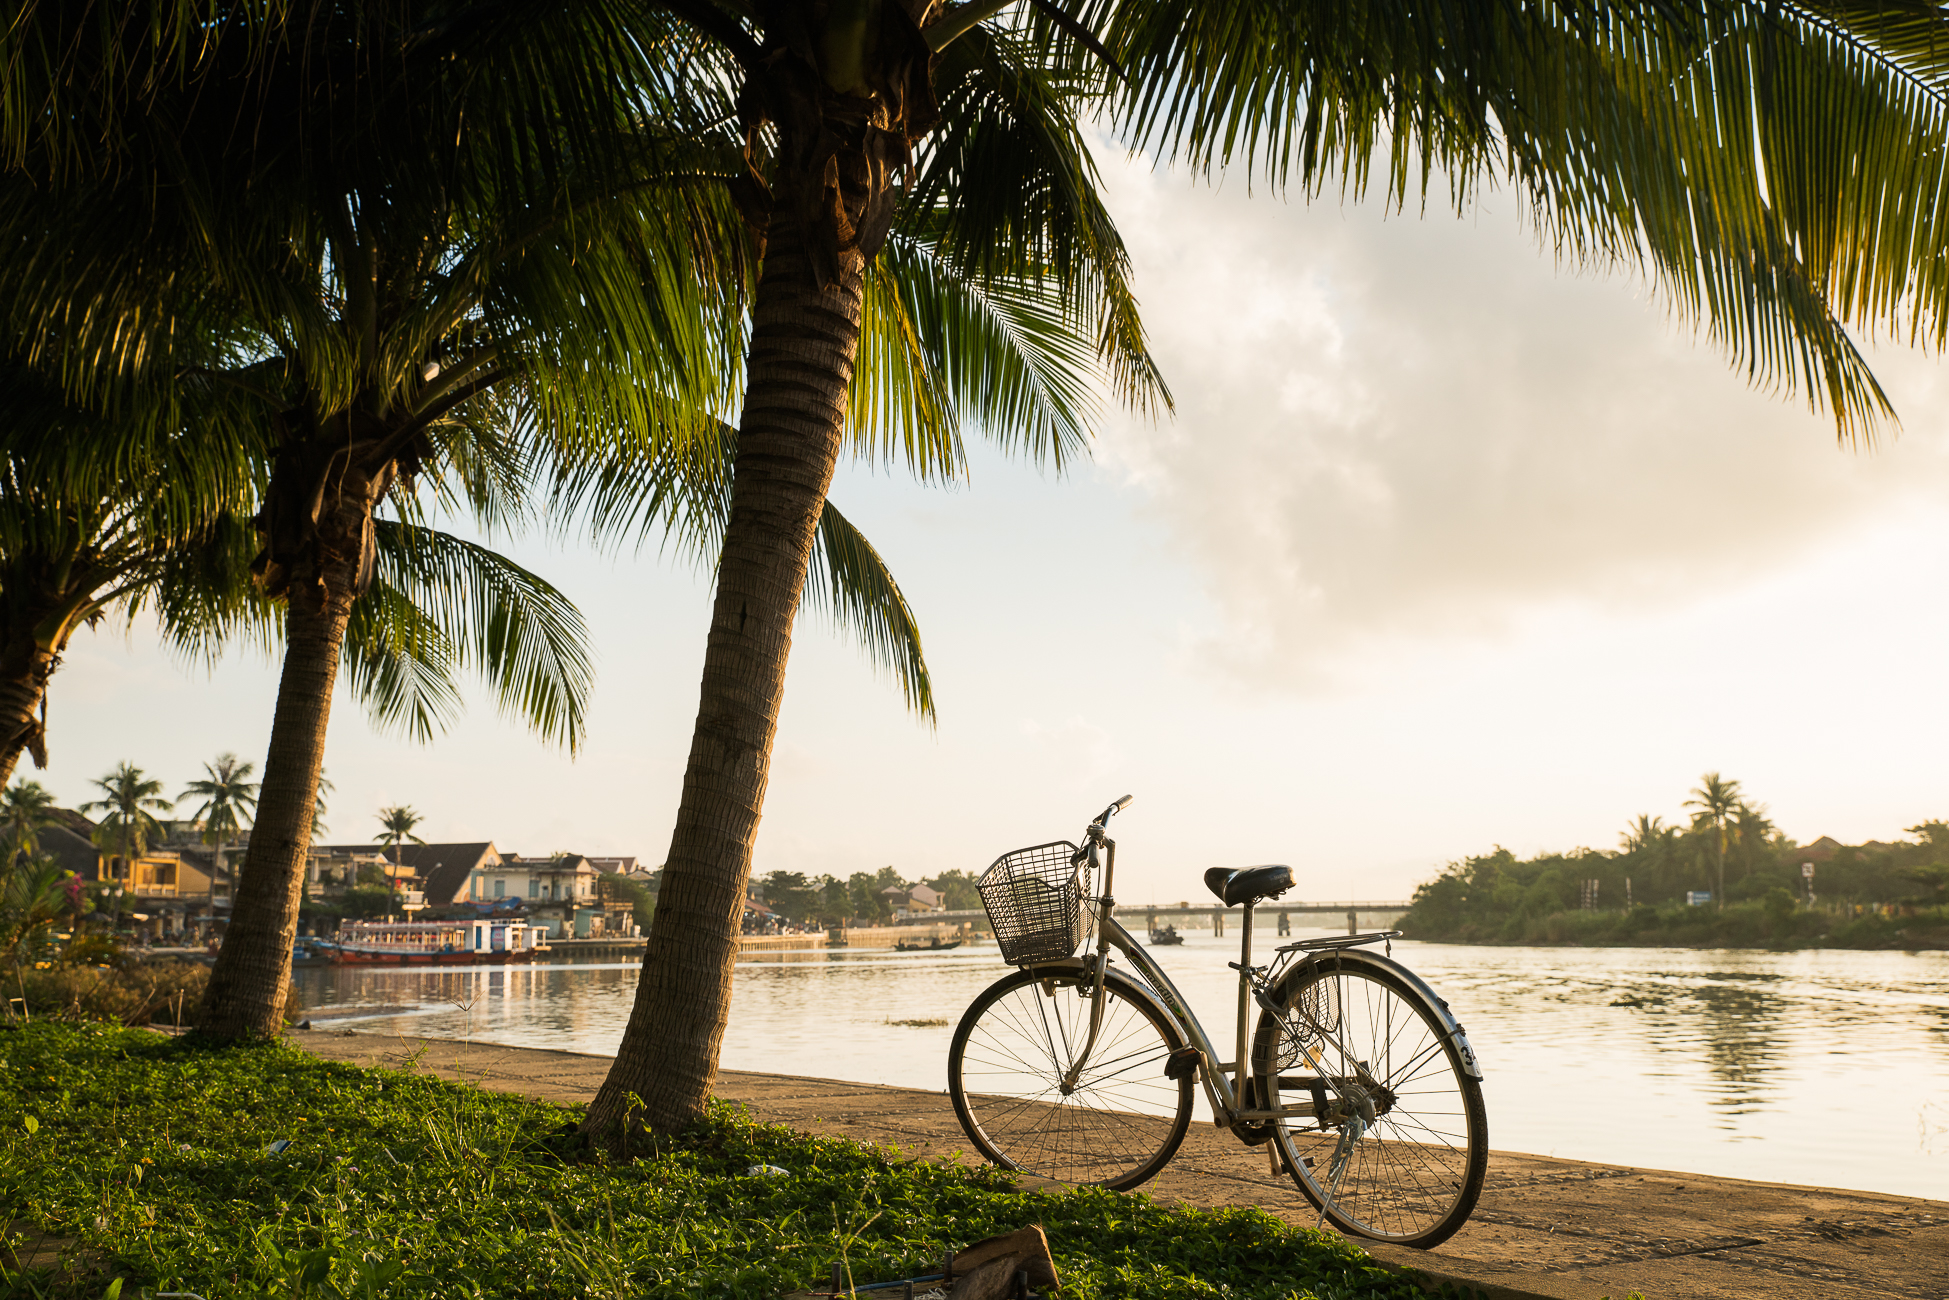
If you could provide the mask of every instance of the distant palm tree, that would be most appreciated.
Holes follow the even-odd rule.
[[[424,840],[412,833],[413,829],[425,819],[409,806],[392,806],[380,809],[379,818],[384,829],[375,839],[382,842],[390,841],[393,849],[393,870],[391,874],[392,893],[397,894],[397,871],[400,864],[400,845],[409,840],[416,844],[425,844]]]
[[[50,820],[55,804],[55,796],[39,783],[31,780],[21,780],[0,794],[0,835],[11,851],[7,859],[10,863],[17,857],[32,860],[38,853],[37,831]]]
[[[327,810],[328,796],[335,791],[335,784],[330,780],[321,766],[318,781],[310,839],[315,844],[327,828],[325,821]]]
[[[143,771],[124,761],[107,775],[91,782],[104,793],[104,798],[83,804],[81,812],[103,811],[109,814],[98,825],[95,835],[96,844],[104,848],[119,846],[124,869],[132,885],[134,861],[145,852],[150,836],[161,834],[162,828],[149,810],[168,811],[174,802],[162,797],[162,782],[145,778]],[[115,904],[111,924],[119,925],[120,899],[127,894],[125,885]]]
[[[1657,848],[1669,838],[1670,828],[1666,827],[1661,817],[1648,814],[1640,814],[1633,824],[1629,826],[1621,837],[1626,852],[1640,852]]]
[[[203,823],[202,840],[213,847],[213,865],[216,876],[223,875],[225,843],[247,827],[258,798],[259,784],[248,780],[254,772],[254,764],[240,759],[233,752],[218,755],[214,763],[205,763],[206,778],[188,783],[178,802],[200,797],[204,802],[191,817]]]
[[[1724,908],[1725,879],[1724,870],[1729,828],[1742,803],[1739,782],[1723,780],[1718,772],[1708,772],[1683,806],[1694,811],[1692,828],[1702,831],[1708,829],[1713,831],[1716,844],[1717,888],[1714,901],[1717,908]]]

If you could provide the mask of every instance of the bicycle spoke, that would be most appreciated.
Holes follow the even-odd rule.
[[[1058,985],[1052,998],[1033,977],[1011,977],[972,1007],[953,1048],[951,1084],[971,1134],[986,1153],[1027,1172],[1062,1180],[1128,1186],[1152,1174],[1175,1147],[1189,1118],[1189,1089],[1162,1074],[1172,1042],[1149,1010],[1112,984],[1106,991],[1098,1033],[1072,1088],[1064,1092],[1063,1082],[1088,1040],[1092,1001],[1077,995],[1074,983]]]
[[[1279,1136],[1291,1157],[1312,1156],[1312,1169],[1299,1162],[1292,1173],[1340,1227],[1376,1237],[1430,1244],[1446,1237],[1465,1218],[1479,1191],[1483,1150],[1478,1086],[1461,1075],[1450,1057],[1446,1033],[1417,1002],[1376,973],[1349,965],[1325,971],[1294,989],[1292,1018],[1268,1019],[1260,1051],[1311,1061],[1332,1105],[1348,1107],[1349,1119],[1320,1132],[1283,1124]],[[1303,1014],[1306,1005],[1338,1009],[1337,1020],[1329,1024]],[[1374,1119],[1366,1124],[1349,1114],[1358,1103],[1371,1106]],[[1292,1034],[1300,1050],[1284,1048],[1279,1034]]]

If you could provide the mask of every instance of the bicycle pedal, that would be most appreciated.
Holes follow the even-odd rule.
[[[1192,1077],[1202,1061],[1202,1054],[1196,1046],[1185,1046],[1171,1053],[1167,1059],[1164,1072],[1167,1078],[1177,1081]]]

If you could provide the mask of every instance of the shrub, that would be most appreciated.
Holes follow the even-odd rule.
[[[112,966],[88,966],[62,963],[20,972],[30,1015],[78,1021],[100,1021],[140,1025],[153,1021],[189,1023],[194,1017],[209,978],[209,969],[197,962],[162,961]]]

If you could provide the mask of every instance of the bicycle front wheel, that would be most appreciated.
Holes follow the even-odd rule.
[[[949,1048],[950,1095],[966,1135],[985,1157],[1003,1167],[1046,1178],[1124,1190],[1143,1184],[1165,1166],[1186,1135],[1193,1105],[1193,1078],[1171,1079],[1164,1074],[1169,1055],[1183,1044],[1178,1029],[1119,973],[1107,976],[1100,1032],[1073,1086],[1065,1078],[1088,1039],[1092,1003],[1076,970],[1056,972],[1022,970],[1005,977],[979,995],[962,1018]]]
[[[1365,954],[1340,954],[1300,968],[1274,992],[1283,1015],[1262,1014],[1254,1042],[1254,1067],[1273,1106],[1295,1106],[1312,1117],[1280,1120],[1273,1136],[1299,1189],[1341,1232],[1425,1249],[1444,1241],[1463,1225],[1477,1202],[1487,1170],[1487,1123],[1480,1083],[1467,1072],[1442,1016],[1419,989]]]

